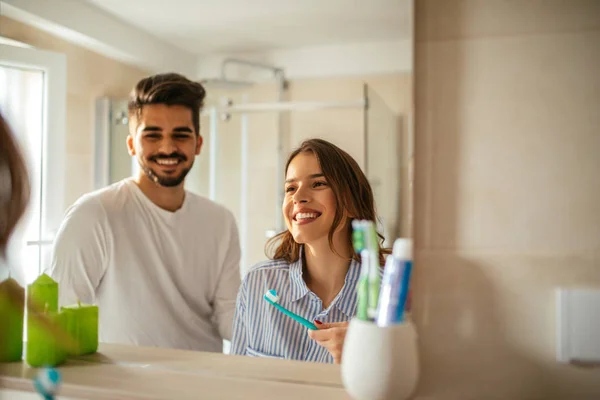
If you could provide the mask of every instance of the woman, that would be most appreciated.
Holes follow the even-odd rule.
[[[25,162],[19,146],[12,134],[6,121],[0,113],[0,265],[3,265],[3,270],[1,276],[6,275],[4,262],[6,261],[9,240],[17,225],[24,213],[28,204],[30,192],[30,188],[28,174]]]
[[[372,190],[366,177],[354,159],[338,147],[324,140],[312,139],[305,142],[289,156],[286,167],[285,196],[282,209],[288,230],[271,239],[268,245],[276,248],[270,260],[259,263],[247,273],[238,294],[231,349],[232,354],[273,357],[317,362],[340,363],[344,339],[349,320],[355,315],[357,302],[356,289],[360,272],[359,256],[353,250],[351,220],[356,219],[376,220]],[[262,298],[269,289],[275,289],[279,297],[278,303],[289,310],[309,320],[313,320],[319,329],[307,331],[302,325],[281,313]],[[380,260],[384,254],[390,251],[380,250]]]
[[[0,112],[0,297],[9,301],[17,308],[24,309],[25,294],[24,289],[11,279],[2,280],[9,275],[7,258],[10,239],[27,208],[30,196],[29,175],[23,154],[6,121]],[[63,329],[53,324],[41,313],[31,305],[28,310],[30,319],[32,318],[46,328],[49,335],[53,335],[67,350],[71,349],[76,345],[71,337],[66,334]],[[6,343],[3,335],[6,333],[4,329],[0,329],[0,359],[5,359],[8,349],[4,347]]]

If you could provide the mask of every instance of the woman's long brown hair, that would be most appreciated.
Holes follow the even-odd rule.
[[[7,248],[9,240],[17,225],[24,214],[29,203],[30,193],[30,187],[28,170],[21,150],[6,121],[0,113],[0,258],[7,258]],[[56,341],[68,351],[73,351],[77,349],[78,343],[61,327],[55,324],[46,316],[42,310],[33,305],[27,305],[29,315],[27,320],[37,322],[41,327],[46,329],[46,333],[53,336]],[[24,289],[13,280],[8,279],[0,284],[0,296],[6,299],[17,309],[23,310],[25,306],[25,296]],[[4,359],[7,349],[3,330],[0,330],[0,358]]]
[[[305,141],[294,151],[290,154],[285,167],[286,174],[292,160],[300,153],[310,153],[314,154],[329,185],[333,191],[336,201],[336,213],[328,237],[330,248],[335,252],[333,241],[333,235],[340,225],[344,226],[349,246],[353,249],[351,219],[371,220],[376,224],[376,213],[373,192],[368,180],[356,161],[347,153],[332,143],[321,139],[311,139]],[[270,259],[282,259],[289,263],[295,262],[299,259],[301,244],[297,243],[290,232],[286,230],[271,238],[265,246],[265,252]],[[383,236],[379,233],[380,243],[380,265],[384,263],[385,254],[389,254],[390,250],[382,247]],[[354,252],[352,258],[358,261],[360,256]]]
[[[30,191],[29,177],[28,172],[24,158],[20,148],[7,123],[0,113],[0,257],[6,257],[7,246],[10,237],[24,213],[29,203]]]

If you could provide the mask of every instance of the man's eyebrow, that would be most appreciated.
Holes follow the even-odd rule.
[[[183,127],[177,127],[172,130],[175,132],[182,132],[193,133],[192,129],[186,126],[181,126]]]
[[[142,129],[142,132],[162,132],[163,130],[161,127],[157,126],[147,126]],[[187,133],[193,133],[192,129],[186,126],[180,126],[182,127],[177,127],[173,129],[173,132],[177,132],[182,133],[182,132]]]
[[[157,126],[147,126],[143,128],[142,132],[151,132],[162,131],[162,128],[161,128]]]

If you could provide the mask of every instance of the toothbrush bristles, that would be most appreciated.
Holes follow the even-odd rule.
[[[266,297],[270,300],[276,303],[277,301],[278,303],[278,295],[277,295],[275,290],[272,289],[265,292],[265,297]]]

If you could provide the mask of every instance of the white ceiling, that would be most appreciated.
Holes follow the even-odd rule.
[[[122,20],[186,51],[199,55],[214,53],[257,52],[313,46],[388,41],[412,38],[412,0],[179,0],[88,0],[89,2]]]

